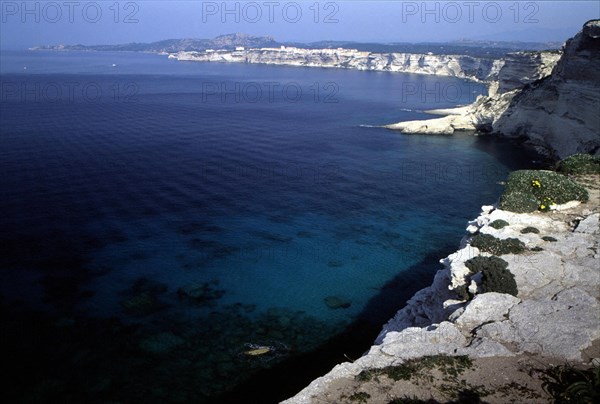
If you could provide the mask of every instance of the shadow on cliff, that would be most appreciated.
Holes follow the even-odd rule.
[[[473,147],[490,155],[498,159],[511,171],[522,169],[543,169],[552,166],[553,160],[531,148],[526,144],[527,138],[524,137],[510,138],[494,134],[487,134],[484,136],[477,136],[475,141]]]
[[[598,136],[600,100],[600,71],[597,67],[600,62],[600,20],[590,20],[583,25],[582,30],[566,42],[561,56],[554,67],[550,75],[527,84],[513,97],[508,106],[496,120],[493,125],[480,129],[497,135],[514,139],[546,156],[554,162],[576,153],[585,153],[600,155],[600,137]]]
[[[365,353],[374,342],[383,325],[419,290],[430,285],[437,270],[443,267],[438,261],[456,249],[457,242],[442,247],[426,256],[423,260],[400,273],[380,289],[379,293],[370,300],[355,322],[317,349],[308,353],[295,356],[271,368],[260,371],[232,391],[215,398],[210,402],[219,403],[258,403],[262,404],[277,403],[293,396],[317,378],[327,373],[337,364],[357,359]]]

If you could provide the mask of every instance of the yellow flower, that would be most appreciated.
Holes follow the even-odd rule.
[[[545,205],[540,205],[540,209],[545,209]]]

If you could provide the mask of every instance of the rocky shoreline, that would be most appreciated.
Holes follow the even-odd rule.
[[[584,24],[582,31],[566,43],[562,53],[550,52],[509,54],[497,76],[497,81],[490,83],[489,96],[481,96],[471,105],[454,110],[443,111],[444,117],[425,120],[400,122],[382,126],[409,134],[424,134],[449,135],[459,131],[491,133],[499,136],[523,140],[539,153],[554,159],[560,159],[576,153],[587,153],[600,155],[600,118],[597,112],[600,108],[600,46],[600,20],[592,20]]]
[[[481,214],[469,224],[459,250],[440,261],[445,267],[437,272],[432,285],[416,293],[398,313],[385,325],[376,342],[364,356],[353,362],[341,363],[284,403],[342,402],[353,392],[367,391],[364,384],[356,381],[361,373],[398,365],[414,359],[436,355],[465,356],[493,368],[501,363],[509,371],[516,366],[522,366],[524,357],[539,364],[562,363],[587,364],[600,361],[600,322],[597,314],[600,310],[600,252],[598,248],[600,209],[600,191],[597,174],[578,178],[588,189],[589,199],[586,203],[572,202],[558,206],[550,212],[515,213],[499,209],[497,205],[483,206]],[[493,292],[481,293],[481,278],[473,277],[467,287],[477,294],[471,299],[460,299],[458,290],[464,285],[468,268],[464,263],[475,257],[491,256],[471,244],[475,234],[490,235],[502,240],[518,239],[525,245],[525,252],[502,254],[501,259],[506,261],[518,287],[518,295]],[[420,399],[441,398],[428,389],[419,394],[431,394]],[[506,383],[515,383],[509,372]],[[504,402],[493,395],[491,402]],[[475,378],[479,383],[483,377],[479,374]],[[528,380],[523,382],[535,385],[535,381]],[[548,398],[540,397],[541,402],[547,402]],[[496,223],[506,223],[501,229]],[[415,392],[405,387],[403,391]]]
[[[498,74],[504,63],[504,59],[474,57],[465,55],[441,55],[414,53],[380,53],[341,48],[333,49],[310,49],[282,46],[278,48],[239,49],[234,51],[225,50],[185,51],[170,54],[169,58],[185,61],[222,63],[239,63],[308,67],[335,68],[352,69],[370,71],[382,71],[457,77],[478,82],[490,82],[496,80]]]
[[[597,166],[592,173],[575,177],[587,190],[589,198],[566,199],[545,212],[553,202],[548,196],[531,195],[547,185],[533,177],[521,176],[522,190],[511,195],[511,202],[524,208],[505,210],[509,198],[495,205],[484,206],[480,215],[469,224],[458,251],[441,260],[444,267],[435,276],[432,285],[416,293],[385,326],[368,352],[357,360],[341,364],[283,403],[290,404],[321,402],[399,402],[403,399],[442,402],[460,399],[460,394],[475,394],[468,403],[482,396],[489,402],[541,402],[553,401],[547,390],[548,381],[541,376],[557,364],[567,363],[571,366],[600,366],[600,252],[598,247],[600,212],[599,174]],[[600,62],[600,20],[592,20],[584,24],[582,31],[566,43],[562,55],[554,53],[541,54],[535,63],[523,63],[525,56],[517,54],[505,62],[487,96],[481,96],[471,105],[453,109],[428,111],[442,118],[391,124],[386,128],[414,134],[451,134],[457,131],[483,132],[523,140],[541,154],[555,160],[580,153],[600,155],[600,121],[597,112],[600,108],[600,78],[597,67]],[[557,174],[555,193],[577,186]],[[423,374],[423,363],[436,363]],[[549,181],[554,173],[538,172]],[[498,290],[485,286],[494,280]],[[439,372],[453,368],[450,377]],[[466,364],[459,369],[452,366],[462,361]]]

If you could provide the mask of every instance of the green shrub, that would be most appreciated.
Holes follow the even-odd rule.
[[[523,252],[526,248],[524,243],[517,238],[500,239],[488,234],[478,234],[472,238],[471,246],[476,247],[481,251],[490,253],[497,256],[511,253],[516,254]]]
[[[469,269],[472,274],[479,272],[483,272],[488,269],[493,268],[500,270],[504,270],[508,268],[508,263],[504,260],[498,257],[494,256],[490,257],[477,256],[470,259],[465,262],[465,266]]]
[[[510,294],[517,297],[518,292],[517,285],[513,274],[507,269],[502,269],[495,266],[484,268],[483,272],[482,285],[483,293],[494,292]]]
[[[539,252],[545,250],[541,247],[537,246],[532,248],[531,247],[531,251],[535,252]]]
[[[553,367],[543,370],[541,378],[543,382],[542,386],[544,390],[552,396],[557,403],[598,403],[600,399],[600,367],[596,366],[590,369],[578,369],[570,365],[562,365]]]
[[[536,198],[532,193],[528,192],[522,192],[516,191],[506,192],[501,196],[500,207],[501,209],[508,210],[517,213],[525,213],[532,212],[538,209],[539,204]]]
[[[468,291],[468,286],[469,285],[466,284],[458,286],[454,289],[454,291],[458,296],[461,300],[469,300],[471,299],[471,295]]]
[[[523,170],[510,173],[505,190],[500,200],[500,208],[506,210],[519,213],[533,212],[537,209],[542,210],[548,210],[551,204],[563,204],[572,200],[587,201],[589,197],[587,190],[569,179],[565,176],[551,171],[533,170]]]
[[[512,273],[507,269],[508,263],[504,260],[496,256],[489,257],[477,256],[466,261],[465,264],[472,274],[474,273],[481,272],[483,276],[482,279],[482,293],[490,292],[507,293],[516,296],[518,292],[516,282]]]
[[[360,372],[355,378],[356,381],[364,382],[379,378],[378,376],[384,375],[395,381],[404,380],[409,380],[422,376],[423,372],[433,369],[439,370],[442,374],[455,377],[460,375],[473,366],[472,360],[467,356],[459,356],[433,355],[412,359],[398,365],[389,366],[382,368],[366,369]]]
[[[559,162],[557,167],[557,171],[567,174],[600,174],[600,157],[595,157],[588,154],[574,154]]]
[[[536,228],[531,226],[529,226],[524,228],[519,232],[522,234],[526,234],[530,233],[539,234],[539,229]]]
[[[546,236],[542,237],[542,240],[550,242],[555,242],[559,241],[555,238],[551,236]]]
[[[490,223],[489,226],[495,229],[501,229],[509,225],[510,224],[506,221],[501,219],[497,219]]]
[[[349,401],[363,403],[367,403],[369,398],[371,397],[369,393],[363,392],[357,392],[348,397]]]

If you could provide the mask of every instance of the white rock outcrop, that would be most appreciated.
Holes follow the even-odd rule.
[[[401,122],[387,125],[383,127],[412,134],[426,134],[449,135],[457,131],[473,132],[479,130],[488,131],[496,127],[497,122],[507,110],[511,104],[515,96],[521,92],[523,87],[550,75],[554,67],[560,58],[560,54],[555,52],[519,52],[508,54],[494,82],[490,84],[488,96],[479,96],[473,104],[453,109],[424,111],[436,115],[447,115],[442,118]]]
[[[586,359],[582,353],[600,338],[600,294],[599,205],[595,202],[572,207],[562,212],[518,214],[484,206],[479,217],[469,223],[469,227],[476,227],[478,232],[504,239],[510,237],[519,238],[530,250],[521,254],[505,254],[500,257],[508,263],[508,269],[515,277],[519,292],[517,296],[493,292],[477,294],[471,301],[461,301],[452,290],[465,284],[465,276],[468,272],[464,262],[482,253],[467,243],[459,250],[440,261],[444,267],[436,273],[432,285],[416,293],[396,315],[388,322],[367,354],[353,362],[339,365],[326,375],[316,380],[295,396],[283,402],[288,404],[313,402],[312,397],[324,391],[335,379],[355,377],[363,370],[399,364],[409,359],[438,354],[455,355],[467,355],[474,358],[512,356],[525,353],[536,354],[562,361],[582,361]],[[510,224],[500,229],[492,228],[489,224],[500,218]],[[520,233],[525,227],[535,227],[540,233]],[[581,219],[574,229],[571,224],[573,215]],[[541,237],[551,236],[558,241],[547,241]],[[530,251],[537,246],[541,251]]]
[[[309,49],[289,47],[271,48],[251,49],[236,51],[188,52],[178,52],[168,57],[184,61],[214,62],[227,63],[253,63],[309,67],[321,67],[342,68],[375,71],[384,71],[458,77],[478,81],[488,81],[496,79],[503,64],[502,60],[490,58],[479,58],[463,55],[444,55],[401,53],[378,53],[339,48],[340,49]]]
[[[565,44],[562,54],[554,52],[525,52],[509,54],[504,61],[496,82],[490,85],[489,95],[480,97],[471,105],[452,111],[444,111],[448,116],[441,118],[393,123],[383,127],[412,134],[452,134],[456,131],[473,131],[492,132],[506,137],[524,140],[541,154],[560,159],[576,153],[600,154],[600,20],[591,20],[584,25],[582,31]],[[441,111],[430,111],[436,115]]]
[[[541,152],[559,158],[564,158],[575,153],[600,153],[600,20],[592,20],[585,24],[581,32],[567,42],[562,56],[551,75],[545,80],[537,81],[518,94],[509,107],[495,122],[492,130],[509,137],[526,137],[529,143]]]

